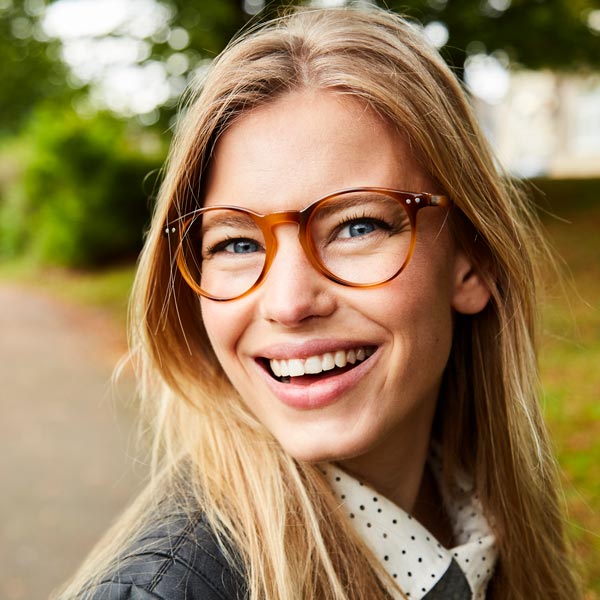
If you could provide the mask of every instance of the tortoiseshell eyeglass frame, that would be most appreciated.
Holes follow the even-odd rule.
[[[374,288],[385,284],[395,278],[405,269],[413,254],[416,242],[416,223],[418,210],[428,207],[451,207],[452,201],[445,195],[411,192],[379,187],[353,187],[337,191],[320,198],[300,211],[282,211],[264,215],[245,208],[229,205],[223,205],[200,208],[176,218],[165,224],[163,234],[170,239],[176,238],[175,260],[182,277],[195,293],[214,301],[228,301],[245,297],[255,290],[266,278],[277,251],[277,242],[273,230],[277,225],[285,223],[296,223],[299,227],[299,241],[308,259],[316,270],[332,281],[344,286],[360,288]],[[312,239],[308,232],[312,217],[317,209],[333,199],[362,192],[371,192],[383,194],[402,204],[409,218],[411,227],[411,237],[408,253],[403,263],[397,271],[383,280],[372,283],[355,283],[341,278],[333,273],[320,261]],[[182,247],[187,230],[198,217],[209,212],[223,209],[239,212],[249,216],[256,224],[264,236],[266,247],[265,263],[262,270],[253,285],[244,292],[232,297],[220,297],[209,294],[199,286],[187,265]]]

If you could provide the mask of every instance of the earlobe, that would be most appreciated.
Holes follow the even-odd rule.
[[[476,272],[470,260],[462,251],[458,251],[455,258],[454,279],[454,286],[452,298],[452,307],[458,312],[464,314],[475,314],[481,312],[485,307],[489,301],[491,294],[490,290],[480,273]]]

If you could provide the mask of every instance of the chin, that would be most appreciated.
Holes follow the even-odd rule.
[[[319,440],[315,437],[312,441],[300,440],[296,443],[290,443],[290,439],[285,442],[279,441],[284,450],[297,461],[316,464],[326,462],[336,462],[345,460],[366,454],[369,450],[369,444],[360,444],[355,441],[347,441],[343,442],[339,440],[335,443],[323,443],[323,440]]]

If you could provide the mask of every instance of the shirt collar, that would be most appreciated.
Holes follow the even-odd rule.
[[[427,600],[448,595],[437,595],[436,591],[451,585],[461,588],[457,577],[466,580],[463,585],[464,593],[455,597],[461,599],[483,599],[497,559],[495,539],[476,495],[469,493],[469,481],[463,477],[457,480],[457,490],[448,490],[440,487],[446,510],[452,522],[454,537],[457,543],[455,547],[447,549],[424,527],[409,514],[362,482],[349,475],[333,463],[321,466],[325,475],[355,529],[400,589],[390,592],[395,600],[404,598],[400,590],[411,600]],[[439,464],[433,456],[430,460],[435,477],[441,482]]]

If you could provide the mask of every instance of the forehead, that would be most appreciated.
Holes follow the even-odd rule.
[[[204,206],[231,204],[263,212],[301,209],[318,198],[343,188],[365,186],[389,187],[411,191],[431,191],[432,184],[409,150],[409,146],[393,126],[355,97],[324,91],[304,90],[289,93],[268,104],[245,114],[227,129],[216,144],[205,187]]]

